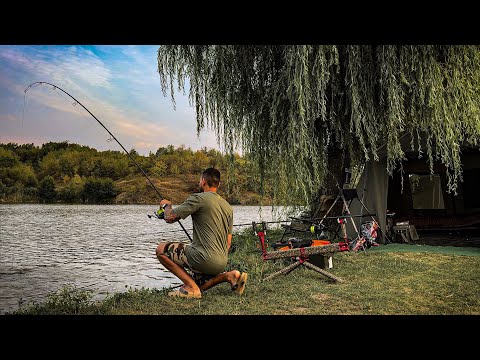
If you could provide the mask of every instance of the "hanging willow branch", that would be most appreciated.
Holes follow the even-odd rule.
[[[334,148],[348,150],[351,159],[379,159],[378,149],[386,144],[387,158],[387,171],[397,169],[405,155],[399,139],[406,133],[417,139],[417,149],[412,139],[411,148],[420,154],[426,151],[432,173],[434,161],[438,160],[447,167],[448,191],[455,191],[462,172],[460,158],[461,146],[478,146],[480,138],[480,46],[248,46],[164,45],[158,49],[158,69],[164,96],[169,91],[175,105],[174,94],[176,90],[185,91],[186,80],[190,85],[189,94],[190,104],[196,108],[197,132],[207,126],[214,129],[218,139],[230,152],[239,147],[255,162],[257,171],[261,178],[273,179],[272,192],[277,201],[287,201],[300,197],[308,203],[324,182],[328,156]]]

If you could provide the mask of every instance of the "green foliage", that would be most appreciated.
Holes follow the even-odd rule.
[[[69,203],[77,203],[81,201],[83,192],[84,182],[80,176],[76,175],[72,178],[67,180],[66,184],[61,190],[60,188],[58,196],[60,200]]]
[[[38,187],[28,186],[23,188],[23,197],[22,201],[26,201],[31,202],[36,200],[38,196]],[[0,198],[1,196],[1,191],[0,193]]]
[[[52,152],[45,155],[39,163],[39,175],[41,179],[47,176],[51,176],[55,179],[59,179],[62,177],[62,173],[60,163],[57,152]]]
[[[271,192],[275,202],[295,203],[300,198],[309,203],[326,181],[328,159],[340,150],[346,151],[355,165],[372,158],[378,160],[378,149],[386,144],[387,156],[387,171],[398,168],[405,156],[400,141],[401,135],[410,134],[414,140],[410,146],[420,153],[426,152],[433,173],[433,162],[437,159],[447,167],[448,191],[455,191],[461,176],[460,150],[462,145],[478,146],[480,138],[480,46],[415,45],[376,46],[368,45],[271,45],[261,46],[197,45],[162,45],[158,51],[158,70],[164,96],[168,90],[175,105],[174,90],[185,91],[186,79],[190,85],[189,98],[196,111],[197,131],[209,125],[215,130],[218,140],[223,142],[229,153],[240,146],[254,163],[253,169],[259,177],[262,191]]]
[[[5,168],[14,167],[14,166],[19,164],[20,162],[17,155],[12,151],[4,148],[0,146],[0,168]]]
[[[71,315],[80,314],[89,310],[93,307],[94,302],[92,301],[93,295],[93,291],[81,289],[71,285],[66,285],[55,292],[48,295],[46,301],[41,304],[26,304],[14,313],[19,314],[42,315],[65,315],[69,314]]]
[[[38,184],[37,178],[31,166],[21,163],[18,157],[13,150],[10,150],[12,144],[9,144],[5,147],[0,147],[0,197],[12,201],[23,201],[24,199],[30,199],[35,190],[34,189]],[[26,187],[28,190],[24,191]]]
[[[10,150],[15,153],[15,155],[19,158],[21,162],[34,166],[38,163],[38,159],[40,155],[40,149],[32,144],[23,144],[19,145],[15,143],[9,143],[7,144],[0,144],[0,148],[4,148],[5,149]]]
[[[112,179],[106,178],[87,178],[84,185],[82,193],[82,197],[86,202],[93,203],[108,203],[112,202],[114,198],[118,195],[118,190],[115,185]]]
[[[128,175],[129,173],[128,168],[129,164],[127,160],[118,156],[107,155],[107,157],[103,154],[94,158],[93,166],[88,174],[89,176],[102,177],[108,177],[116,180]]]
[[[31,166],[20,163],[18,163],[12,167],[0,167],[0,177],[7,186],[13,186],[18,185],[36,187],[38,184],[37,178]]]
[[[68,149],[70,145],[69,145],[67,141],[62,141],[64,142],[48,142],[44,144],[41,148],[41,158],[45,157],[48,153],[50,153],[66,149]]]
[[[40,182],[38,191],[38,195],[41,201],[49,203],[54,202],[56,199],[57,195],[55,187],[55,183],[53,177],[48,175],[48,176],[44,177]]]
[[[33,144],[19,145],[12,143],[0,145],[0,165],[0,200],[9,202],[46,201],[44,190],[40,191],[37,178],[42,180],[49,175],[53,178],[57,194],[55,201],[71,203],[88,202],[157,203],[157,195],[126,153],[115,151],[98,151],[85,146],[65,142],[57,143],[51,142],[36,148]],[[153,181],[162,183],[158,185],[164,196],[173,196],[174,201],[181,201],[192,192],[196,192],[199,174],[204,169],[211,166],[218,168],[222,174],[222,183],[219,192],[234,204],[258,204],[261,200],[258,193],[258,182],[252,170],[251,161],[236,154],[233,155],[234,162],[228,160],[232,155],[226,155],[214,149],[203,148],[195,151],[182,145],[176,148],[172,145],[168,145],[147,156],[140,156],[133,148],[131,153],[135,160]],[[116,186],[89,181],[86,186],[87,178],[106,179],[113,180]],[[52,196],[48,201],[54,201]]]
[[[151,170],[152,174],[153,175],[159,177],[160,177],[167,174],[167,165],[165,161],[161,159],[159,159],[155,161],[154,165]]]
[[[5,198],[8,193],[8,189],[9,187],[3,183],[3,182],[0,176],[0,198]]]

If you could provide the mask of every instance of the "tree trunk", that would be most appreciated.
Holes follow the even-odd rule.
[[[311,213],[314,218],[322,217],[336,198],[339,193],[339,187],[342,189],[345,181],[345,168],[350,168],[350,158],[348,152],[338,148],[332,148],[329,152],[328,161],[327,159],[328,170],[322,187],[312,204],[312,209]],[[339,216],[342,212],[343,203],[340,199],[335,205],[328,214],[328,216]],[[325,201],[326,195],[332,199],[328,201]]]

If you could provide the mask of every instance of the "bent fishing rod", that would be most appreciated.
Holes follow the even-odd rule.
[[[36,85],[47,85],[52,86],[54,90],[58,89],[74,100],[76,102],[73,104],[78,104],[82,106],[109,134],[121,147],[137,167],[146,178],[160,198],[160,201],[164,199],[163,197],[150,179],[145,172],[139,165],[129,152],[125,148],[103,123],[79,101],[77,99],[61,88],[55,85],[48,82],[38,81],[40,82],[35,82],[29,85],[24,91],[25,95],[29,89]],[[178,222],[187,236],[192,242],[192,239],[189,234],[184,227],[182,223],[178,219],[177,223]],[[158,218],[159,214],[157,211],[156,215]]]

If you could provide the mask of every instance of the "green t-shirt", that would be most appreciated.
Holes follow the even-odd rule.
[[[223,272],[226,266],[228,254],[227,244],[228,234],[232,233],[233,227],[233,210],[228,202],[215,192],[203,192],[193,194],[183,203],[172,210],[183,219],[191,215],[193,226],[193,239],[191,245],[185,248],[185,254],[190,265],[196,270],[203,273],[215,275]]]

